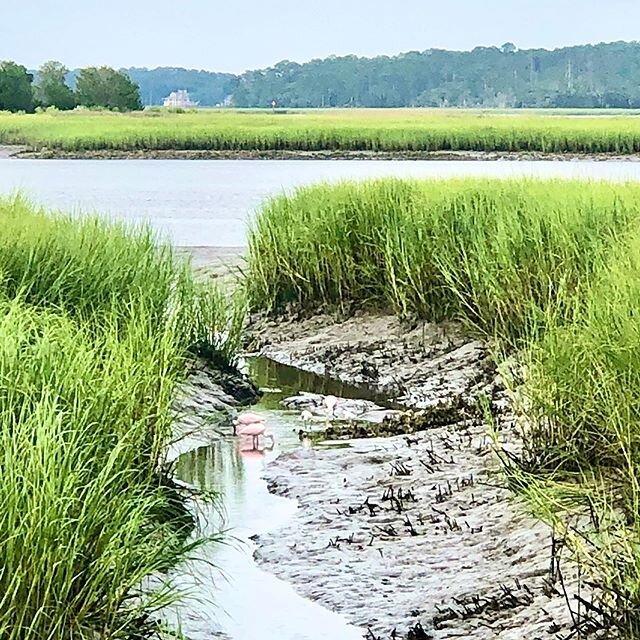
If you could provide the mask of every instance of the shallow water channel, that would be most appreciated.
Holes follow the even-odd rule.
[[[259,568],[253,560],[253,536],[276,530],[284,525],[297,509],[296,501],[270,494],[262,477],[265,465],[282,453],[302,447],[296,432],[302,427],[298,412],[283,410],[279,400],[303,391],[355,398],[377,399],[363,390],[347,386],[261,358],[248,361],[250,376],[266,394],[252,410],[265,416],[268,428],[275,436],[274,447],[260,451],[252,450],[252,444],[233,437],[222,438],[210,446],[202,447],[182,455],[177,462],[177,475],[181,481],[202,489],[215,490],[221,497],[223,508],[222,514],[213,505],[199,504],[199,515],[205,534],[215,534],[221,526],[229,530],[224,544],[212,543],[197,551],[198,558],[179,570],[178,585],[193,594],[179,610],[177,620],[186,636],[194,640],[217,637],[245,640],[259,638],[285,640],[354,640],[363,638],[362,631],[350,625],[341,617],[298,595],[291,586]]]

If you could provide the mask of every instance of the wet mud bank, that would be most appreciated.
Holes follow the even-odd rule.
[[[26,152],[27,152],[27,147],[23,146],[11,145],[0,145],[0,159],[7,159],[17,157]]]
[[[380,424],[388,424],[385,431],[368,430],[368,439],[347,440],[348,446],[300,449],[283,455],[267,467],[267,483],[273,493],[298,500],[298,513],[284,529],[259,537],[255,559],[267,569],[291,583],[303,595],[339,613],[361,627],[368,638],[437,638],[506,639],[566,637],[576,628],[576,618],[567,605],[578,590],[577,571],[565,562],[561,580],[556,568],[558,546],[549,527],[531,517],[505,485],[493,447],[492,434],[477,403],[480,396],[488,398],[499,445],[517,451],[520,442],[509,402],[484,344],[466,338],[458,327],[420,324],[409,329],[390,316],[361,316],[342,321],[323,316],[297,322],[256,320],[253,324],[254,349],[273,360],[386,394],[394,403],[413,410],[410,414],[386,416]],[[330,437],[357,437],[360,432],[347,421]],[[588,591],[581,585],[581,597],[589,598]]]
[[[434,325],[420,322],[409,328],[393,316],[357,314],[345,320],[323,315],[300,321],[257,319],[252,323],[250,349],[277,362],[370,389],[407,408],[422,409],[478,396],[481,392],[487,392],[498,401],[498,395],[504,396],[495,374],[495,367],[486,346],[481,341],[468,339],[459,328],[452,324]]]
[[[448,160],[465,161],[534,161],[538,160],[573,161],[604,161],[608,160],[625,161],[640,161],[640,155],[634,154],[625,155],[609,153],[596,153],[592,154],[570,153],[485,151],[454,151],[450,150],[434,151],[407,151],[298,150],[216,150],[148,149],[128,150],[110,149],[70,150],[5,146],[0,148],[0,158],[7,157],[30,159],[105,159],[220,160],[355,160],[394,160],[398,161],[425,160],[444,161]]]

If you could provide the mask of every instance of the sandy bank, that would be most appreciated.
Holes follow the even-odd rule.
[[[25,152],[28,148],[22,146],[6,145],[0,145],[0,159],[6,159],[16,157]]]
[[[215,277],[221,277],[229,274],[235,271],[244,264],[245,247],[183,246],[178,246],[175,249],[178,256],[182,256],[190,259],[193,266],[196,270],[208,273]]]

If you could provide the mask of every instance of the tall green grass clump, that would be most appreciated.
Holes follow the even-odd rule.
[[[543,427],[537,432],[544,439],[535,449],[546,449],[546,439],[561,445],[555,449],[563,457],[553,463],[567,466],[578,462],[615,468],[640,463],[640,317],[640,234],[634,228],[612,251],[588,286],[583,287],[573,307],[570,321],[549,331],[530,350],[528,382],[527,390],[532,404],[546,418],[535,420]]]
[[[526,419],[525,446],[520,472],[525,471],[527,491],[533,493],[551,521],[558,520],[558,514],[549,509],[570,486],[581,491],[578,497],[592,525],[566,529],[568,538],[583,565],[591,569],[603,591],[603,598],[613,611],[612,621],[624,637],[637,638],[640,634],[640,282],[640,235],[637,222],[603,262],[589,285],[582,288],[576,299],[570,321],[551,328],[523,354],[527,374],[520,390]],[[576,516],[565,504],[556,507],[569,521]]]
[[[600,261],[640,209],[640,187],[631,184],[620,187],[599,183],[479,179],[414,181],[385,179],[371,182],[305,187],[267,202],[254,224],[249,237],[249,294],[254,306],[276,311],[291,305],[304,309],[315,309],[318,305],[346,308],[353,305],[389,309],[403,316],[415,316],[433,321],[459,318],[484,333],[512,342],[531,335],[549,322],[549,312],[564,317],[570,309],[565,308],[567,297],[589,278]]]
[[[0,203],[0,425],[0,639],[22,640],[149,637],[154,631],[150,615],[173,597],[168,585],[152,590],[142,588],[144,577],[161,573],[194,548],[188,540],[188,519],[163,471],[161,462],[172,431],[174,386],[184,377],[188,353],[212,357],[230,367],[233,363],[238,311],[195,285],[187,268],[174,260],[169,248],[158,247],[149,231],[128,229],[97,221],[48,216],[18,199]]]
[[[310,187],[270,200],[259,214],[250,233],[248,292],[252,306],[278,313],[290,307],[312,311],[324,307],[346,310],[356,306],[390,310],[402,315],[434,321],[458,320],[497,345],[498,366],[505,355],[514,356],[519,365],[512,396],[522,424],[523,453],[515,466],[508,455],[510,478],[525,491],[537,513],[553,524],[602,590],[608,623],[630,639],[640,635],[640,264],[640,186],[580,182],[475,179],[448,181],[381,181]]]
[[[640,235],[637,222],[602,261],[600,267],[588,285],[581,288],[575,299],[570,320],[562,325],[553,326],[526,351],[527,378],[523,391],[532,428],[528,436],[535,465],[581,472],[598,469],[612,477],[621,474],[630,480],[631,513],[640,514],[640,345]]]
[[[19,198],[10,203],[0,201],[0,213],[3,232],[0,236],[0,268],[6,293],[10,297],[20,296],[29,304],[63,309],[80,321],[87,321],[99,328],[103,319],[119,324],[137,315],[151,326],[163,327],[170,323],[174,326],[176,337],[183,341],[182,349],[208,358],[221,367],[233,366],[239,344],[244,305],[242,298],[226,296],[218,289],[196,279],[187,263],[178,261],[170,246],[159,243],[150,229],[144,226],[133,229],[117,223],[106,223],[99,219],[48,215],[35,209]]]
[[[265,110],[206,109],[181,114],[155,111],[126,114],[84,111],[30,114],[0,113],[0,144],[27,145],[30,149],[76,153],[108,151],[124,152],[180,150],[184,151],[347,152],[417,154],[440,151],[573,153],[584,154],[612,153],[621,154],[640,153],[640,122],[639,118],[604,112],[586,112],[578,119],[556,111],[533,111],[499,112],[452,109],[340,109],[292,110],[283,114]]]

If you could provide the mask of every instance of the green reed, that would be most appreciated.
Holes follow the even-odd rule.
[[[385,180],[306,187],[267,202],[255,222],[249,236],[249,293],[254,305],[277,311],[289,304],[308,309],[319,305],[384,307],[404,316],[417,316],[435,321],[459,318],[490,336],[496,333],[508,341],[526,336],[545,320],[553,301],[556,312],[563,313],[564,292],[574,292],[640,210],[640,187],[632,185],[585,184],[580,182],[468,179],[449,181]]]
[[[66,638],[131,638],[153,633],[150,615],[176,597],[163,572],[192,551],[198,542],[189,542],[174,494],[163,475],[162,463],[172,432],[174,386],[184,378],[188,354],[207,356],[232,367],[239,323],[233,305],[195,285],[188,267],[175,260],[169,248],[158,246],[148,229],[133,230],[91,219],[81,220],[44,214],[19,199],[0,202],[0,418],[0,639],[5,640],[34,640]],[[159,587],[144,586],[148,576],[155,574]]]
[[[72,152],[114,150],[128,152],[143,150],[280,151],[340,151],[395,152],[474,151],[576,153],[590,154],[603,153],[627,154],[640,152],[640,119],[634,116],[586,111],[582,117],[568,117],[557,111],[529,111],[505,112],[429,109],[360,109],[294,110],[278,114],[267,110],[222,110],[210,109],[181,114],[155,111],[127,114],[88,111],[31,114],[0,113],[0,144],[23,144],[35,149],[59,150]]]

